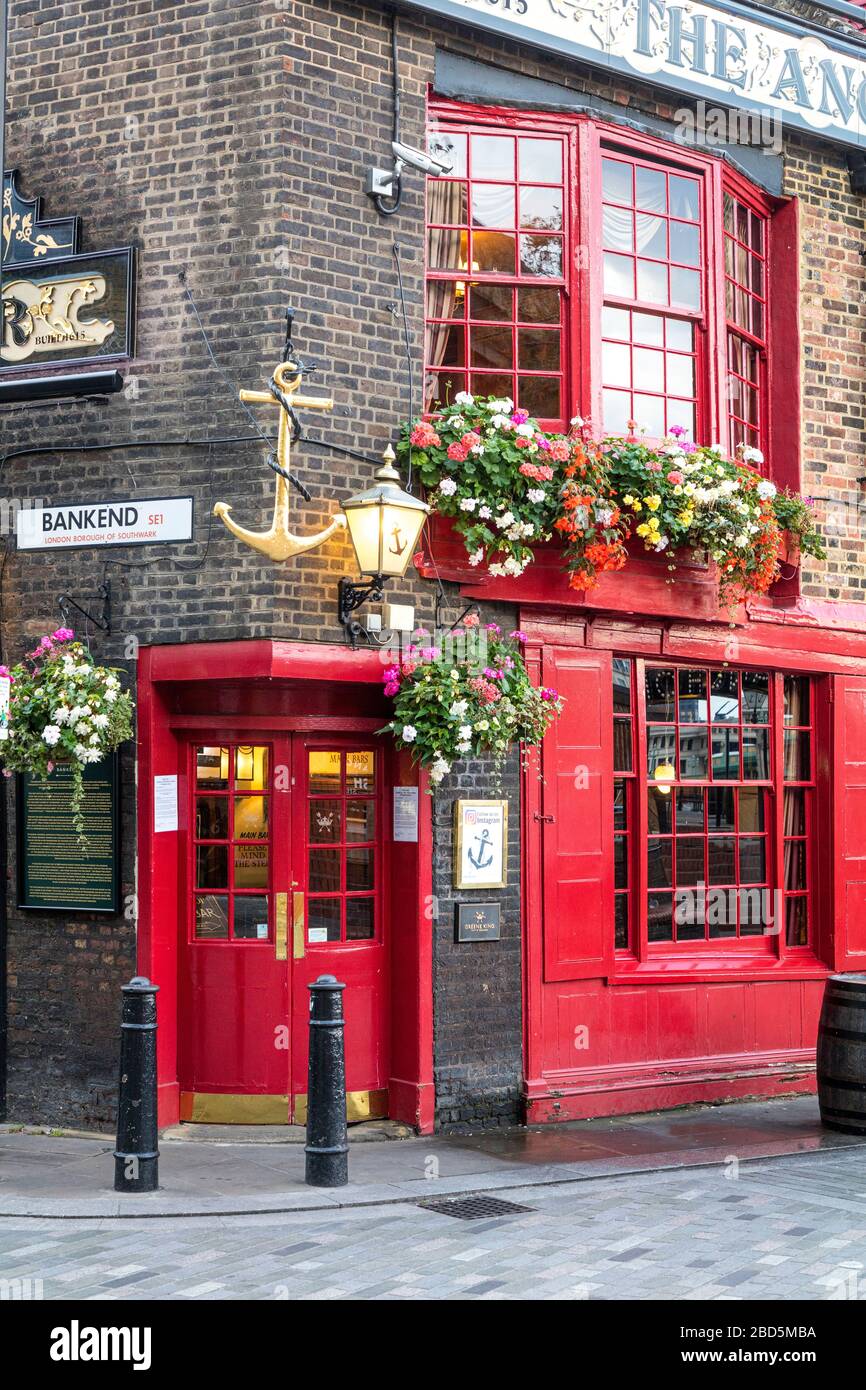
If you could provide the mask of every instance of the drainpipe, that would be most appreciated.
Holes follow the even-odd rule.
[[[6,1118],[7,1033],[7,835],[8,831],[6,779],[0,778],[0,877],[0,1122]],[[2,230],[2,202],[5,183],[5,146],[8,0],[0,0],[0,230]],[[0,623],[0,661],[2,661],[2,623]],[[2,236],[0,236],[0,262],[2,262]]]

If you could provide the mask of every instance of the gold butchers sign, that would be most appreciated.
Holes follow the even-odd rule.
[[[80,322],[79,313],[88,311],[89,306],[105,298],[108,283],[103,275],[85,277],[73,276],[57,277],[41,282],[28,279],[3,280],[4,331],[2,345],[2,361],[12,363],[25,361],[34,354],[52,354],[101,347],[115,330],[114,321],[95,318]]]

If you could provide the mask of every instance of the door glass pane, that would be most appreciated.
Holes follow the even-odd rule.
[[[765,830],[765,793],[756,789],[741,789],[738,793],[739,815],[739,831],[743,833]]]
[[[313,843],[340,843],[342,834],[341,828],[342,810],[341,801],[329,799],[311,799],[309,805],[309,840]]]
[[[736,672],[726,670],[713,672],[711,678],[711,718],[714,723],[727,722],[738,723],[739,717],[738,679]]]
[[[648,792],[648,833],[653,834],[670,834],[672,830],[672,797],[670,790],[666,792],[656,787],[649,787]]]
[[[256,888],[267,888],[269,869],[269,847],[267,843],[245,844],[241,843],[234,846],[234,886],[241,889]]]
[[[375,802],[371,800],[348,800],[346,810],[346,841],[373,841],[375,837]]]
[[[708,831],[734,830],[735,826],[734,811],[734,788],[709,788],[708,793]]]
[[[680,887],[690,887],[706,882],[705,861],[705,842],[703,836],[678,836],[676,843],[676,864],[677,882]]]
[[[784,730],[784,780],[789,781],[808,781],[810,777],[810,733],[803,731]]]
[[[743,729],[743,778],[747,780],[765,780],[769,778],[769,729],[747,728]]]
[[[681,669],[678,674],[679,704],[679,718],[681,722],[707,722],[707,671],[699,669]]]
[[[632,771],[632,726],[630,718],[614,718],[614,771]]]
[[[708,841],[708,854],[709,864],[708,883],[713,884],[736,884],[735,852],[736,844],[735,837],[719,837],[711,836]]]
[[[648,760],[647,773],[650,778],[654,778],[657,769],[675,767],[676,761],[675,726],[650,726],[647,731],[647,756]],[[662,782],[673,780],[669,772],[657,779]]]
[[[228,888],[228,849],[226,845],[212,845],[197,845],[196,850],[196,886],[200,888]]]
[[[234,798],[234,839],[265,839],[268,835],[268,797],[254,795]]]
[[[614,785],[614,827],[618,830],[627,830],[627,802],[625,788],[625,783],[621,780],[615,780]]]
[[[785,836],[801,836],[806,834],[805,793],[800,789],[786,789],[784,793],[783,828]]]
[[[744,884],[757,884],[766,882],[765,847],[765,839],[741,837],[739,841],[739,858],[740,882]]]
[[[809,678],[800,676],[785,676],[784,681],[784,719],[786,725],[797,726],[808,726],[810,722]]]
[[[228,797],[200,796],[196,798],[196,819],[195,834],[198,839],[228,839]]]
[[[648,940],[653,941],[673,941],[673,894],[667,893],[649,892],[648,897],[647,913],[648,919]]]
[[[369,792],[375,790],[375,754],[371,749],[362,751],[349,751],[346,755],[347,791],[351,793],[356,792]]]
[[[675,719],[674,700],[674,672],[668,669],[650,668],[646,672],[646,717],[648,721],[666,722]]]
[[[229,935],[228,922],[228,897],[208,894],[195,897],[195,922],[194,933],[196,939],[227,939]]]
[[[268,899],[266,895],[256,896],[239,895],[234,897],[234,910],[233,935],[234,939],[268,941]]]
[[[648,844],[648,883],[651,888],[667,888],[672,886],[673,860],[673,843],[671,839],[649,839]],[[620,838],[619,843],[624,846],[624,842]],[[618,883],[614,886],[626,886]]]
[[[309,791],[313,793],[339,793],[341,789],[341,755],[339,751],[311,750],[308,755]]]
[[[769,678],[767,673],[747,671],[743,673],[742,681],[743,687],[743,719],[745,723],[765,724],[769,722]]]
[[[221,747],[201,747],[196,750],[196,777],[198,785],[206,786],[215,790],[227,788],[229,773],[229,749]]]
[[[372,939],[375,933],[374,924],[374,898],[348,898],[346,905],[346,940],[361,940]]]
[[[807,897],[799,897],[789,898],[786,903],[786,941],[788,946],[804,946],[808,944]]]
[[[257,789],[266,790],[268,783],[268,750],[266,746],[250,745],[238,745],[235,751],[235,786],[237,790],[242,791]]]
[[[790,890],[802,890],[807,887],[806,872],[806,840],[794,840],[785,843],[784,849],[785,889]]]
[[[738,728],[723,725],[712,728],[712,775],[715,780],[740,780],[740,737]]]
[[[309,849],[309,874],[308,887],[310,892],[316,892],[339,891],[341,887],[340,874],[340,851],[335,849],[317,849]]]
[[[320,944],[328,942],[339,941],[341,936],[341,898],[309,898],[308,903],[308,940],[310,944]]]
[[[682,731],[679,736],[680,776],[683,780],[704,780],[708,774],[708,740],[706,728],[696,725]]]
[[[374,888],[374,851],[372,847],[350,848],[346,851],[346,891],[360,891]]]
[[[676,828],[678,834],[704,832],[704,791],[699,789],[678,789],[675,794],[676,798]]]

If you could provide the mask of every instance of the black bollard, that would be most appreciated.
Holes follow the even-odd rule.
[[[348,1184],[348,1151],[345,1086],[344,1032],[342,994],[345,986],[330,975],[323,975],[311,984],[307,1124],[305,1180],[309,1186],[337,1187]]]
[[[136,1193],[156,1191],[158,1187],[157,1110],[157,1078],[156,1055],[157,1025],[156,995],[159,987],[143,977],[136,977],[122,987],[122,1008],[120,1070],[114,1188],[117,1192]]]

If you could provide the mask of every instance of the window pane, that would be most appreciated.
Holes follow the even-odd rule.
[[[228,896],[207,895],[195,896],[195,919],[194,934],[196,939],[228,939],[229,934],[228,919]]]
[[[699,272],[674,266],[670,270],[670,304],[698,310],[701,304],[701,284]]]
[[[602,345],[602,374],[603,380],[607,385],[631,387],[631,353],[628,345],[615,342],[604,341]]]
[[[349,848],[346,852],[346,891],[361,891],[374,888],[374,850],[371,846],[363,848]]]
[[[615,889],[624,889],[628,887],[628,869],[627,850],[628,844],[626,836],[615,836],[614,846],[615,880]]]
[[[735,818],[734,803],[735,793],[733,788],[715,788],[708,788],[707,796],[708,802],[708,831],[730,830],[734,831],[735,827]]]
[[[625,781],[617,779],[614,783],[614,828],[619,831],[628,829],[627,820],[627,802]]]
[[[239,745],[235,752],[235,786],[237,790],[267,789],[268,784],[268,751],[267,746]]]
[[[784,676],[784,716],[785,724],[795,726],[809,726],[811,722],[809,695],[810,683],[808,677],[794,676]]]
[[[196,819],[195,836],[201,839],[226,839],[228,835],[228,797],[197,796],[196,801]]]
[[[468,250],[469,242],[468,233],[464,230],[456,230],[429,228],[427,235],[427,249],[428,267],[432,270],[454,270],[465,269],[468,264]]]
[[[336,843],[341,841],[341,818],[342,810],[340,801],[329,799],[323,800],[311,799],[309,806],[309,840],[313,843]]]
[[[553,324],[560,324],[560,315],[561,293],[558,289],[543,287],[521,287],[518,291],[518,320],[522,322]]]
[[[374,898],[349,898],[346,903],[346,940],[362,940],[373,939],[375,934]]]
[[[477,320],[509,322],[513,312],[513,291],[511,287],[479,283],[469,283],[469,310],[470,318]]]
[[[680,263],[684,265],[697,267],[700,263],[700,240],[698,227],[684,223],[672,221],[670,225],[670,257],[672,261]]]
[[[666,259],[668,254],[667,235],[667,224],[664,218],[650,216],[646,214],[638,213],[635,220],[635,238],[637,251],[648,258],[659,259]]]
[[[234,798],[234,825],[233,838],[240,840],[263,839],[268,837],[268,797],[252,795]]]
[[[708,738],[706,729],[696,725],[681,732],[679,736],[680,776],[683,780],[700,780],[708,777]]]
[[[806,865],[806,840],[794,840],[785,842],[784,851],[784,886],[786,890],[803,890],[807,888]]]
[[[675,687],[674,670],[656,667],[651,667],[646,670],[645,683],[646,707],[646,719],[651,722],[656,721],[663,722],[672,721],[675,717],[674,691]]]
[[[604,199],[619,203],[628,204],[633,202],[632,191],[632,168],[630,164],[621,161],[608,158],[603,158],[602,163],[602,189]]]
[[[733,836],[727,837],[721,837],[711,836],[708,840],[708,883],[713,884],[736,884],[736,840]]]
[[[428,150],[435,155],[441,155],[443,159],[450,161],[452,175],[465,175],[467,171],[467,135],[443,129],[430,131],[428,143]]]
[[[510,325],[476,327],[471,330],[471,366],[495,369],[513,368],[513,334]]]
[[[308,903],[308,927],[307,936],[309,944],[320,944],[333,941],[339,941],[341,937],[341,900],[337,898],[309,898]]]
[[[698,789],[689,789],[684,788],[676,790],[676,827],[678,833],[693,832],[702,832],[704,828],[704,805],[705,791]]]
[[[664,372],[664,354],[658,351],[642,348],[635,348],[633,352],[633,383],[636,389],[644,391],[654,391],[663,392],[665,383]]]
[[[670,834],[672,830],[672,796],[670,792],[666,793],[657,787],[649,787],[647,791],[648,803],[648,833]]]
[[[513,138],[479,134],[471,136],[471,172],[473,177],[490,179],[497,178],[513,179],[515,175],[515,143]]]
[[[520,226],[526,228],[536,228],[544,230],[561,230],[563,225],[562,209],[563,205],[563,194],[560,188],[524,187],[520,191]]]
[[[608,433],[616,435],[626,434],[627,423],[631,417],[631,397],[627,392],[604,389],[603,394],[603,428]]]
[[[638,422],[652,438],[659,438],[665,433],[665,414],[664,401],[658,397],[636,394],[634,398],[634,413]]]
[[[602,312],[602,332],[603,338],[629,340],[629,332],[630,314],[628,310],[605,305]],[[637,329],[635,329],[635,341],[640,341],[637,336]],[[635,319],[648,316],[634,315]]]
[[[682,669],[678,672],[679,718],[681,722],[707,722],[707,671]]]
[[[784,780],[789,781],[810,781],[811,768],[810,763],[810,733],[801,731],[794,731],[786,729],[784,733]]]
[[[634,213],[630,210],[612,206],[605,206],[603,210],[603,245],[606,250],[621,252],[632,252],[634,248]]]
[[[674,216],[686,218],[696,221],[699,216],[699,186],[697,180],[676,175],[671,175],[669,180],[670,190],[670,211]]]
[[[519,139],[520,179],[524,181],[541,182],[561,182],[563,178],[562,142],[558,139],[539,139],[523,137]]]
[[[234,912],[233,933],[234,939],[267,941],[269,933],[268,922],[268,896],[252,896],[240,895],[234,897]]]
[[[714,939],[736,936],[737,918],[737,894],[735,888],[719,889],[708,895],[707,912],[709,938]]]
[[[736,672],[726,670],[711,673],[711,719],[713,723],[729,722],[737,723],[739,719],[738,677]]]
[[[519,376],[518,381],[517,395],[520,405],[532,415],[541,419],[558,419],[561,415],[560,379],[556,377]]]
[[[807,899],[805,896],[786,899],[786,941],[788,946],[804,946],[808,944],[808,914]]]
[[[482,272],[494,272],[514,275],[516,245],[515,236],[510,233],[478,231],[473,234],[472,242],[473,260],[473,269]]]
[[[375,802],[371,800],[348,800],[346,808],[346,841],[371,841],[375,839]]]
[[[613,658],[613,705],[615,713],[630,713],[631,707],[631,662],[629,658]]]
[[[341,789],[341,755],[339,751],[325,751],[313,750],[308,753],[309,789],[310,793],[338,793]]]
[[[632,258],[608,252],[604,254],[603,260],[604,276],[604,292],[608,294],[630,299],[634,297],[635,292],[634,269],[634,262]]]
[[[667,208],[667,201],[666,178],[663,172],[643,167],[637,167],[635,171],[636,203],[639,208],[653,212],[665,212]]]
[[[630,719],[614,718],[614,771],[627,772],[632,771],[632,728]]]
[[[714,780],[740,780],[740,738],[739,729],[726,726],[715,726],[712,730],[712,771]]]
[[[663,346],[665,318],[655,315],[636,312],[632,315],[633,331],[633,341],[637,344],[652,346]]]
[[[260,888],[267,888],[269,881],[269,847],[267,843],[237,844],[233,848],[234,871],[234,886],[239,889]]]
[[[650,778],[654,778],[657,768],[664,766],[676,766],[676,734],[674,726],[650,726],[647,731],[647,771]],[[673,780],[669,777],[660,780]]]
[[[765,830],[765,816],[766,794],[756,789],[742,789],[737,792],[738,800],[739,826],[740,833]]]
[[[648,896],[648,941],[673,941],[673,895],[669,893],[650,892]]]
[[[769,675],[765,673],[746,671],[742,676],[743,719],[745,723],[764,724],[769,723]]]
[[[787,836],[798,836],[806,834],[805,792],[800,789],[787,788],[784,792],[783,825],[783,833]]]
[[[228,888],[228,849],[226,845],[211,845],[197,845],[196,852],[196,886],[200,888]]]
[[[374,750],[348,751],[346,757],[346,784],[347,792],[351,793],[372,792],[375,788],[375,760],[376,756]]]
[[[770,773],[769,730],[765,729],[745,727],[743,731],[743,770],[742,775],[745,780],[768,780]]]
[[[197,784],[206,786],[214,790],[224,789],[228,787],[229,768],[229,748],[217,747],[202,747],[196,750],[196,776]]]
[[[628,919],[628,893],[623,893],[615,895],[615,949],[627,949],[629,944]]]
[[[649,839],[648,844],[647,856],[648,868],[648,883],[651,888],[673,887],[673,841],[669,839]]]
[[[339,891],[341,886],[340,873],[340,851],[335,849],[317,849],[309,849],[309,877],[308,886],[310,892],[331,891]]]
[[[705,844],[703,836],[678,836],[676,842],[676,873],[678,886],[693,887],[700,883],[706,883]]]
[[[535,371],[558,371],[560,367],[560,335],[558,330],[520,328],[518,332],[518,360],[520,368]]]
[[[744,884],[760,884],[766,882],[766,842],[764,837],[757,838],[739,837],[739,862],[740,882]]]
[[[562,238],[558,236],[550,236],[522,234],[520,238],[520,269],[523,274],[542,277],[562,277]]]
[[[666,265],[658,262],[647,260],[637,260],[637,298],[641,301],[663,305],[667,305],[669,301],[668,280],[668,270]]]
[[[472,222],[474,226],[512,229],[515,225],[515,194],[513,186],[477,183],[472,185],[471,198]]]

